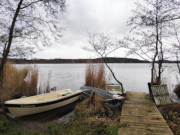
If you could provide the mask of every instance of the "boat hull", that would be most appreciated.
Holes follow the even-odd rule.
[[[9,111],[10,111],[11,114],[15,117],[20,117],[34,114],[43,112],[54,109],[61,107],[62,107],[78,100],[79,99],[81,94],[79,92],[78,94],[70,96],[66,98],[52,102],[45,103],[39,104],[33,104],[19,105],[13,104],[15,105],[9,105],[7,106]]]

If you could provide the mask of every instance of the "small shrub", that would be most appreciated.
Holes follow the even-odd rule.
[[[96,93],[92,93],[90,97],[91,98],[86,99],[81,103],[77,105],[76,105],[75,109],[78,114],[81,115],[86,116],[90,116],[104,113],[105,111],[103,104],[104,99],[101,97],[97,95],[94,94]]]
[[[176,86],[174,90],[175,95],[176,94],[179,99],[180,97],[180,84],[176,85]]]
[[[87,126],[82,128],[86,129],[90,126],[91,130],[89,134],[109,134],[107,135],[113,134],[117,134],[118,130],[118,125],[120,121],[120,110],[114,109],[113,108],[108,105],[110,104],[105,103],[103,98],[99,96],[94,93],[92,93],[90,97],[82,102],[76,105],[74,111],[75,109],[75,118],[76,119],[70,120],[74,122],[76,121],[81,122],[78,124],[85,125]],[[82,122],[85,122],[85,124],[82,124]]]
[[[99,96],[94,93],[92,93],[90,97],[87,99],[86,99],[82,102],[76,105],[75,110],[76,114],[81,117],[86,116],[84,117],[92,116],[107,117],[112,118],[116,112],[116,111],[111,108],[109,104],[104,102],[104,99],[100,96]]]

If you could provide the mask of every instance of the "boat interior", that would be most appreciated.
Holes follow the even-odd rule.
[[[82,90],[73,91],[70,89],[64,89],[66,90],[61,90],[53,92],[43,94],[39,95],[32,96],[23,98],[10,100],[5,102],[5,104],[21,104],[36,103],[47,102],[56,100],[62,98],[66,97],[66,96],[74,94],[79,92]]]

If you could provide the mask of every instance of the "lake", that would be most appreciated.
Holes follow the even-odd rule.
[[[38,84],[38,88],[41,84],[41,86],[45,86],[48,81],[50,81],[50,87],[56,87],[57,91],[59,89],[70,89],[74,90],[78,89],[85,84],[85,71],[88,64],[18,64],[17,67],[20,68],[31,65],[32,66],[36,65],[38,69],[39,73]],[[110,66],[113,70],[117,77],[123,84],[126,91],[130,91],[149,92],[147,84],[147,82],[149,82],[151,78],[151,65],[146,63],[147,64],[126,64],[122,63],[124,64],[109,64]],[[175,69],[174,71],[175,65],[173,64],[166,64],[166,67],[164,73],[163,82],[164,80],[166,84],[167,82],[171,92],[172,87],[177,83],[176,78],[176,74]],[[108,77],[111,75],[108,69],[106,69],[106,73]],[[114,83],[116,83],[112,76],[109,82]]]

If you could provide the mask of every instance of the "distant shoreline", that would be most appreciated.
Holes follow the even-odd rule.
[[[17,64],[79,64],[96,63],[104,63],[102,59],[100,58],[96,58],[92,59],[33,59],[29,60],[25,59],[9,59],[9,61],[12,61],[16,63]],[[118,63],[116,64],[121,63],[151,63],[148,61],[142,60],[131,58],[119,58],[107,57],[109,58],[105,58],[105,62],[110,63]],[[176,63],[176,61],[164,60],[163,64],[164,63]]]

